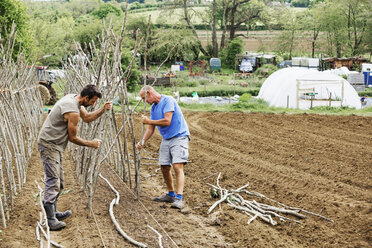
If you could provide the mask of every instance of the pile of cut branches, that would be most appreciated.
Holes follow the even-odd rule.
[[[212,191],[214,196],[220,196],[220,199],[213,204],[209,209],[207,213],[209,214],[220,204],[225,202],[229,206],[239,210],[243,213],[249,216],[248,225],[254,220],[258,218],[272,225],[277,225],[278,221],[289,221],[294,222],[300,224],[301,222],[295,219],[283,215],[289,215],[297,218],[298,219],[304,219],[308,216],[304,215],[305,214],[313,215],[330,222],[334,221],[319,214],[308,211],[300,208],[288,206],[277,201],[269,198],[262,194],[257,192],[248,191],[249,183],[237,189],[229,190],[222,188],[219,183],[219,180],[221,176],[220,172],[217,179],[217,186],[208,183],[208,185],[212,187]],[[258,202],[255,200],[246,200],[243,196],[253,197],[257,197],[271,202],[278,206],[273,206],[266,204]]]

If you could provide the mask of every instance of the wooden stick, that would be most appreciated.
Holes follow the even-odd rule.
[[[152,227],[149,225],[147,225],[148,227],[149,228],[158,235],[158,240],[159,248],[160,248],[164,247],[162,245],[162,235]]]

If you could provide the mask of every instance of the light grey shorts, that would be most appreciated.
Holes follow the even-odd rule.
[[[159,165],[167,165],[171,166],[172,164],[181,163],[182,163],[186,164],[189,154],[189,136],[184,136],[182,137],[175,137],[167,140],[163,139],[160,146],[159,153]]]

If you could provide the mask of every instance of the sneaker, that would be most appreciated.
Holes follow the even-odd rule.
[[[170,196],[169,194],[165,194],[159,197],[156,197],[155,196],[154,201],[161,202],[173,203],[175,200],[175,198]]]
[[[172,208],[182,209],[184,205],[183,200],[176,197],[175,199],[174,197],[174,201],[171,205]]]

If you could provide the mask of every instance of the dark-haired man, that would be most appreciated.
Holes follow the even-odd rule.
[[[67,225],[60,220],[65,219],[71,215],[71,211],[59,212],[56,210],[58,197],[63,188],[63,178],[62,155],[69,141],[81,146],[86,146],[96,148],[100,146],[101,140],[95,139],[88,141],[77,136],[78,123],[80,118],[85,122],[90,122],[95,120],[101,116],[106,110],[110,110],[112,106],[112,102],[107,102],[99,109],[93,112],[88,113],[84,107],[93,106],[102,95],[95,85],[90,84],[84,87],[80,95],[68,94],[58,101],[51,110],[42,127],[38,139],[38,148],[44,168],[45,175],[44,208],[46,212],[48,220],[48,224],[51,230],[60,230]]]

